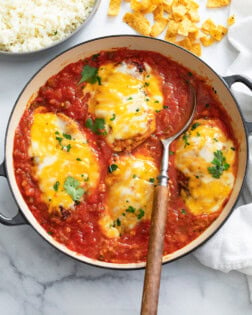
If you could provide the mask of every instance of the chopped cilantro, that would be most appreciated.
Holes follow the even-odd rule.
[[[135,213],[135,209],[136,210],[134,207],[130,206],[129,206],[125,211],[129,213]]]
[[[186,210],[185,209],[181,209],[181,213],[183,214],[187,214]]]
[[[136,174],[133,174],[132,178],[134,179],[138,176]]]
[[[133,98],[132,97],[128,97],[127,101],[128,100],[132,100]]]
[[[106,135],[107,133],[106,131],[102,131],[105,129],[105,122],[103,118],[96,118],[94,122],[91,118],[88,118],[85,123],[85,126],[93,132],[99,135]]]
[[[99,76],[97,75],[98,73],[98,68],[87,65],[84,65],[81,75],[81,81],[80,79],[79,83],[86,82],[93,84],[97,82],[98,82],[99,85],[101,85],[101,81]]]
[[[56,140],[59,142],[60,146],[63,139],[62,137],[56,137]]]
[[[190,76],[193,76],[192,72],[188,72],[189,77]]]
[[[111,173],[117,169],[118,167],[119,166],[115,164],[111,164],[108,168],[109,173]]]
[[[137,216],[137,219],[140,220],[145,214],[144,210],[143,209],[139,209]]]
[[[155,182],[155,178],[151,178],[150,177],[149,182],[154,183]]]
[[[163,108],[166,109],[169,107],[165,105],[164,104]]]
[[[59,181],[55,181],[57,182],[53,185],[53,189],[56,191],[58,191],[60,183]]]
[[[84,194],[84,190],[80,185],[79,181],[74,178],[70,176],[68,176],[65,181],[64,184],[64,188],[68,194],[69,194],[73,201],[79,201],[83,195]]]
[[[99,53],[97,54],[92,55],[92,60],[94,61],[98,60],[96,59],[101,55]]]
[[[116,220],[116,222],[117,226],[121,226],[121,222],[119,218]]]
[[[156,110],[156,113],[159,113],[160,111],[161,110]]]
[[[114,112],[112,116],[110,119],[110,121],[111,121],[115,120],[116,116],[116,114]]]
[[[139,112],[141,110],[138,108],[137,107],[136,112]]]
[[[229,148],[234,151],[237,150],[233,147]]]
[[[73,139],[72,138],[72,136],[68,134],[63,133],[63,137],[69,140]]]
[[[65,146],[62,146],[62,150],[64,150],[68,152],[70,152],[71,148],[71,144],[69,144]]]
[[[145,101],[147,102],[151,99],[148,98],[146,98]]]
[[[76,158],[77,161],[83,161],[79,158]]]
[[[191,130],[194,130],[201,124],[197,122],[193,124],[191,128]]]
[[[196,135],[199,137],[201,136],[199,132],[198,131]]]
[[[214,152],[214,158],[211,163],[215,166],[209,167],[208,168],[208,172],[215,178],[220,178],[221,174],[222,176],[223,171],[227,170],[230,166],[226,161],[226,159],[223,155],[222,151],[218,150]]]
[[[48,231],[46,232],[50,235],[54,234],[52,233],[54,232]]]
[[[150,83],[149,82],[145,82],[144,85],[146,87],[150,85]]]
[[[98,85],[102,85],[101,82],[101,77],[97,75],[96,78],[96,79],[98,83]]]
[[[84,180],[86,183],[89,179],[89,176],[87,174],[86,177],[85,176]]]
[[[184,142],[184,147],[188,146],[189,145],[191,144],[188,142],[189,134],[187,133],[185,133],[182,138]]]
[[[208,108],[210,106],[207,102],[207,104],[205,104],[205,107]]]
[[[60,134],[59,131],[56,131],[55,134],[58,135]]]
[[[200,177],[201,176],[195,175],[195,176],[198,180]]]
[[[174,155],[175,153],[175,152],[170,150],[169,153],[169,155]]]
[[[154,103],[159,103],[159,101],[157,100],[155,100]]]

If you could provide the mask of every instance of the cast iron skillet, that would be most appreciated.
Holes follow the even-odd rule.
[[[12,218],[8,218],[0,213],[0,223],[11,226],[25,224],[29,224],[46,240],[52,245],[64,253],[80,261],[101,267],[117,269],[139,269],[145,266],[144,262],[139,263],[119,264],[103,262],[75,253],[53,239],[40,225],[36,220],[27,206],[18,188],[15,178],[13,166],[13,142],[15,130],[26,107],[32,95],[45,83],[48,78],[57,73],[65,66],[70,63],[75,62],[103,50],[110,50],[115,48],[126,47],[130,49],[146,50],[158,52],[186,67],[190,71],[197,74],[206,79],[207,83],[215,90],[221,103],[230,116],[231,120],[231,124],[235,135],[239,142],[238,157],[238,167],[237,176],[232,193],[220,216],[211,224],[209,228],[196,239],[184,247],[177,251],[163,257],[163,263],[169,262],[179,258],[189,253],[205,242],[208,239],[219,229],[228,217],[234,208],[242,188],[247,167],[248,155],[248,143],[247,138],[252,129],[252,123],[245,121],[242,115],[237,102],[230,89],[234,83],[239,82],[245,84],[248,88],[252,90],[252,82],[248,79],[239,75],[234,75],[222,78],[213,69],[200,59],[194,55],[180,47],[162,40],[142,36],[132,35],[115,35],[94,39],[75,46],[58,55],[39,70],[30,80],[23,89],[18,98],[9,119],[8,125],[5,138],[5,156],[4,161],[0,166],[0,176],[6,177],[14,198],[19,208],[17,215]]]

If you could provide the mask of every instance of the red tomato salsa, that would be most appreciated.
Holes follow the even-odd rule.
[[[76,252],[101,261],[117,263],[125,263],[140,262],[146,260],[150,221],[142,220],[131,230],[116,238],[108,238],[102,233],[98,222],[104,211],[104,202],[106,195],[106,185],[104,184],[113,151],[106,141],[104,135],[95,133],[85,127],[87,119],[95,117],[88,110],[87,102],[89,95],[83,95],[83,88],[85,81],[80,83],[83,69],[85,65],[95,68],[99,68],[109,62],[118,63],[124,61],[136,64],[140,72],[147,62],[162,78],[162,91],[164,99],[164,108],[160,111],[156,111],[156,131],[132,151],[153,157],[159,168],[162,151],[159,136],[165,133],[172,133],[175,127],[182,124],[187,111],[188,93],[188,80],[194,86],[197,94],[197,109],[196,118],[215,119],[219,121],[220,128],[224,131],[226,135],[236,143],[229,123],[230,119],[216,98],[215,91],[210,87],[203,80],[176,63],[157,53],[124,49],[113,51],[103,51],[86,59],[70,64],[51,78],[40,88],[36,97],[24,113],[15,134],[14,147],[14,164],[16,179],[20,190],[30,210],[41,225],[54,239]],[[77,122],[95,148],[98,153],[101,170],[100,183],[94,192],[75,206],[74,212],[63,208],[61,213],[49,213],[47,204],[42,201],[41,194],[37,181],[32,174],[33,161],[29,155],[30,133],[34,110],[41,106],[45,107],[47,112],[62,113]],[[171,199],[167,208],[168,213],[164,249],[164,254],[169,254],[183,247],[199,236],[220,214],[221,209],[210,214],[194,215],[186,206],[181,196],[180,174],[175,166],[176,140],[171,147],[169,175],[170,179]]]

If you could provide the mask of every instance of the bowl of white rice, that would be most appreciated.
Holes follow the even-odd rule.
[[[47,49],[61,43],[66,40],[77,32],[87,23],[97,10],[101,0],[14,0],[0,0],[0,54],[27,54],[36,52]]]

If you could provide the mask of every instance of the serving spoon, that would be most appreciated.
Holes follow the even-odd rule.
[[[160,139],[162,143],[163,147],[162,161],[161,164],[160,173],[158,177],[158,183],[154,193],[154,205],[151,218],[150,236],[149,241],[145,275],[142,300],[141,315],[156,315],[157,313],[159,295],[160,281],[162,263],[164,238],[167,214],[167,206],[169,198],[168,176],[169,158],[169,148],[170,144],[188,128],[192,121],[196,110],[196,96],[195,91],[192,85],[188,82],[190,99],[189,101],[190,109],[187,117],[185,117],[183,126],[173,132],[173,134],[168,138],[164,139]]]

